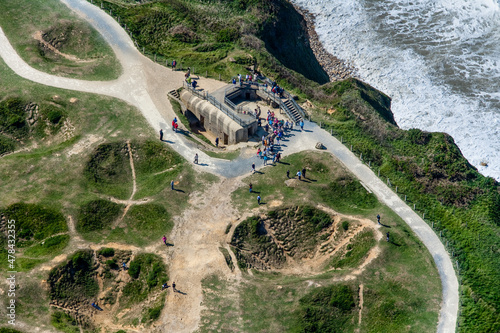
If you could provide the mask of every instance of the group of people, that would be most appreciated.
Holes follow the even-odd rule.
[[[241,74],[238,74],[237,77],[232,79],[232,83],[235,84],[238,82],[241,86],[242,81],[243,83],[243,78]],[[244,81],[247,82],[253,82],[254,76],[251,74],[246,74]]]

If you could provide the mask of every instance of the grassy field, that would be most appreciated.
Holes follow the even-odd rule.
[[[0,14],[0,25],[16,50],[26,62],[37,69],[58,75],[93,80],[109,80],[117,78],[121,71],[121,66],[117,61],[112,50],[96,30],[92,28],[89,24],[71,12],[69,8],[59,1],[55,0],[21,0],[17,1],[7,1],[2,4],[2,10]],[[60,52],[77,58],[66,58],[40,43],[34,36],[36,32],[41,32],[42,38]]]

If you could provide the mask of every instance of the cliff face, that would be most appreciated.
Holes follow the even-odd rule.
[[[316,58],[309,44],[307,33],[306,23],[304,19],[294,8],[288,1],[272,0],[270,2],[271,16],[262,26],[257,36],[265,43],[266,49],[278,60],[285,66],[301,74],[305,77],[320,84],[329,83],[329,77]]]

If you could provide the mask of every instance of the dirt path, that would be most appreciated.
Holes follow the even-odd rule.
[[[234,179],[224,179],[208,189],[209,193],[196,192],[191,195],[189,202],[191,207],[175,221],[175,226],[171,234],[170,239],[174,244],[173,250],[170,256],[169,268],[171,281],[176,283],[176,288],[183,293],[169,292],[162,319],[163,328],[157,332],[192,332],[198,327],[203,298],[201,282],[204,277],[217,273],[227,277],[238,277],[239,273],[231,273],[218,247],[224,244],[227,236],[225,230],[228,224],[233,221],[237,213],[231,202],[230,195],[240,184],[240,178]]]

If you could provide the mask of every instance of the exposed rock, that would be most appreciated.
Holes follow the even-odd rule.
[[[326,149],[326,148],[322,143],[318,142],[317,143],[315,146],[316,149]]]

